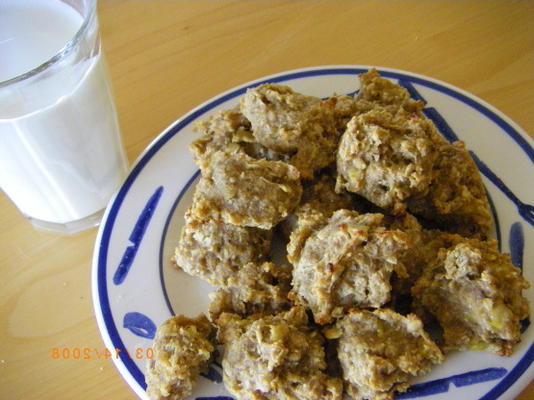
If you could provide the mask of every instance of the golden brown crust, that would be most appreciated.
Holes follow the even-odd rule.
[[[195,318],[188,318],[181,315],[170,318],[158,327],[153,345],[153,358],[149,359],[147,363],[146,381],[147,385],[147,394],[151,400],[180,400],[190,395],[199,373],[207,369],[214,350],[215,329],[203,314]]]

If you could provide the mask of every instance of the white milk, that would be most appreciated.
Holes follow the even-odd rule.
[[[31,83],[31,91],[27,81],[0,88],[0,186],[24,214],[34,219],[60,224],[82,219],[103,209],[125,175],[126,165],[122,150],[114,108],[103,62],[99,52],[82,62],[66,61],[59,71]],[[28,0],[0,0],[0,81],[20,75],[42,64],[52,57],[75,35],[82,23],[82,17],[70,7],[58,1]]]

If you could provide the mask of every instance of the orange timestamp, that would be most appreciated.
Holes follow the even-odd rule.
[[[133,352],[123,349],[112,349],[104,348],[104,349],[84,347],[55,347],[51,349],[51,359],[81,359],[85,360],[94,359],[110,359],[114,358],[118,359],[122,354],[129,358],[142,359],[151,359],[155,356],[152,348],[135,348]]]

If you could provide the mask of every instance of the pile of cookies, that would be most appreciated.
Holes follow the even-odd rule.
[[[154,358],[149,361],[146,374],[147,392],[152,399],[182,399],[190,394],[197,377],[216,356],[222,359],[224,385],[238,400],[313,399],[389,399],[408,388],[412,377],[426,373],[452,350],[478,350],[509,356],[520,339],[520,321],[529,315],[528,301],[520,293],[530,286],[507,255],[499,253],[496,242],[489,237],[492,220],[480,175],[462,142],[448,143],[422,112],[423,104],[411,98],[407,90],[371,70],[359,76],[361,87],[356,97],[335,95],[325,100],[300,94],[285,86],[268,83],[248,90],[236,109],[222,111],[197,126],[203,135],[189,146],[202,173],[174,256],[177,267],[219,288],[211,295],[209,310],[195,319],[177,316],[160,325],[154,343]],[[285,261],[280,262],[272,253],[274,241],[283,242]]]

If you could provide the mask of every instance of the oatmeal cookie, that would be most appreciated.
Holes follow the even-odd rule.
[[[409,244],[409,237],[403,231],[387,229],[383,222],[384,216],[380,214],[367,214],[359,215],[355,212],[346,210],[337,210],[331,218],[313,222],[316,230],[304,229],[291,236],[291,241],[302,243],[301,235],[309,235],[301,246],[294,246],[290,241],[290,260],[294,261],[292,297],[310,308],[317,323],[324,324],[331,322],[333,317],[341,315],[344,310],[353,307],[380,307],[391,299],[391,288],[390,279],[393,272],[401,276],[407,275],[405,269],[398,259]]]
[[[339,137],[334,118],[334,101],[322,101],[318,98],[297,93],[287,86],[272,84],[265,84],[247,91],[240,104],[241,111],[251,123],[254,136],[258,143],[269,149],[284,153],[291,153],[290,163],[299,169],[304,179],[312,179],[314,171],[327,166],[335,159],[335,151]]]
[[[432,179],[432,169],[437,156],[436,148],[431,132],[436,129],[429,120],[414,113],[410,114],[401,110],[394,114],[383,108],[376,108],[368,112],[355,117],[349,123],[341,139],[337,154],[337,169],[338,173],[336,189],[339,191],[344,189],[362,196],[373,203],[396,214],[405,212],[407,198],[425,196]]]
[[[376,69],[372,69],[367,72],[359,75],[360,85],[360,89],[356,98],[357,108],[362,112],[368,111],[377,106],[387,108],[391,113],[395,113],[400,109],[410,113],[420,113],[424,106],[423,102],[411,98],[410,94],[407,89],[381,76]]]
[[[328,339],[337,339],[337,352],[346,386],[345,390],[353,400],[365,399],[386,400],[392,400],[396,391],[407,391],[411,377],[428,372],[433,365],[441,363],[444,358],[439,348],[430,339],[424,330],[421,322],[415,315],[411,314],[405,317],[388,309],[381,309],[373,312],[362,310],[352,310],[332,327],[327,329],[325,334]]]
[[[257,318],[243,319],[234,314],[223,313],[217,321],[219,327],[218,340],[224,344],[223,362],[223,378],[226,388],[239,400],[342,400],[342,383],[340,379],[330,377],[324,372],[327,367],[323,348],[324,340],[321,334],[309,326],[305,309],[296,307],[285,313]]]
[[[247,263],[228,279],[223,287],[210,295],[211,301],[208,312],[210,320],[215,321],[224,311],[242,316],[248,316],[252,314],[271,314],[281,312],[289,309],[291,304],[288,298],[288,293],[291,287],[291,267],[284,265],[278,266],[270,262],[263,263]]]
[[[432,182],[427,196],[417,199],[410,199],[408,206],[411,212],[434,222],[442,229],[468,237],[476,237],[484,240],[489,236],[492,220],[488,202],[480,174],[474,162],[468,153],[463,142],[456,142],[451,144],[443,144],[438,151],[438,156],[433,168]]]
[[[231,224],[266,229],[270,229],[284,218],[298,205],[302,192],[300,181],[300,175],[297,169],[283,162],[254,159],[237,149],[231,148],[226,151],[217,151],[211,157],[211,161],[203,172],[195,193],[191,212],[200,219],[209,218]]]
[[[463,239],[461,242],[447,249],[441,249],[436,260],[425,272],[412,289],[413,295],[421,307],[436,317],[443,330],[444,347],[446,351],[455,349],[488,351],[502,355],[510,355],[514,344],[520,341],[520,321],[529,315],[528,301],[522,296],[521,291],[528,288],[529,284],[521,275],[521,271],[512,265],[508,255],[499,253],[495,241],[483,242],[476,239]]]
[[[146,374],[147,394],[151,400],[176,400],[183,399],[191,394],[193,387],[196,383],[197,375],[207,369],[214,350],[215,329],[203,314],[193,319],[180,315],[171,318],[158,327],[153,345],[154,357],[148,360]]]
[[[240,267],[250,262],[260,262],[265,260],[270,250],[272,231],[255,228],[245,227],[222,223],[211,219],[200,220],[189,209],[184,216],[185,224],[182,230],[180,240],[175,252],[174,260],[177,266],[189,274],[200,278],[215,286],[224,286],[229,278],[234,276]]]

